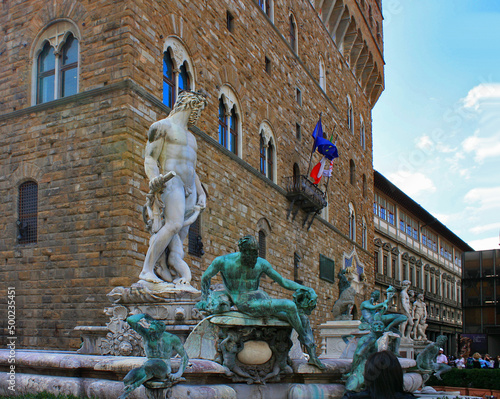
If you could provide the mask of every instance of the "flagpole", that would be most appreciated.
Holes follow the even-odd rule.
[[[316,138],[313,143],[313,147],[311,153],[309,161],[308,168],[307,172],[305,176],[308,178],[310,171],[311,164],[312,162],[312,158],[315,151],[314,144],[316,142]],[[321,121],[322,113],[323,112],[320,112],[319,117],[319,121]]]
[[[329,184],[331,176],[329,174],[327,182],[325,189],[325,193],[326,195],[327,191]],[[335,140],[335,147],[338,139],[338,133]],[[334,131],[332,133],[332,138],[336,127],[336,126],[335,124]],[[333,172],[332,173],[333,175]]]

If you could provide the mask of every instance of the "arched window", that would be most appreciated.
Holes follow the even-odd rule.
[[[267,166],[268,175],[267,175],[270,180],[274,180],[274,171],[273,173],[274,167],[274,146],[272,140],[271,140],[268,145],[267,154],[267,160],[268,168]]]
[[[356,170],[355,164],[353,160],[351,158],[350,163],[350,184],[353,185],[355,184],[356,178],[355,176]]]
[[[37,243],[37,228],[38,206],[38,186],[36,182],[32,181],[28,181],[19,185],[18,196],[18,222],[17,220],[18,232],[17,240],[19,244]]]
[[[61,58],[62,64],[60,68],[60,97],[65,97],[77,93],[78,89],[77,83],[78,77],[78,42],[71,33],[67,38],[62,50],[62,54]]]
[[[260,146],[259,144],[260,152],[260,172],[268,178],[273,181],[276,175],[275,167],[276,151],[274,143],[274,135],[271,127],[268,122],[263,122],[260,126],[259,130],[260,134]]]
[[[349,238],[354,241],[356,240],[356,236],[355,219],[355,212],[354,207],[350,202],[349,204],[349,218],[348,222],[349,232]]]
[[[261,133],[260,138],[260,171],[263,175],[267,175],[267,171],[266,152],[266,148],[263,135]]]
[[[238,117],[237,115],[235,106],[234,105],[231,111],[229,125],[230,126],[229,133],[229,147],[228,149],[232,152],[236,154],[237,153],[238,137]]]
[[[364,122],[362,117],[360,115],[360,143],[363,150],[365,150],[366,149],[365,128]]]
[[[32,99],[33,103],[39,104],[65,97],[78,93],[79,57],[79,50],[78,31],[75,25],[69,21],[61,21],[53,24],[46,28],[37,38],[32,49],[35,62],[33,64],[33,83]]]
[[[169,51],[164,53],[163,62],[163,103],[172,109],[176,99],[176,89],[173,63],[172,58]]]
[[[259,240],[258,239],[259,249],[259,257],[266,259],[267,248],[266,247],[266,234],[263,230],[259,230],[258,236]]]
[[[319,62],[319,84],[322,90],[326,93],[326,73],[325,64],[323,58],[324,57],[320,57]]]
[[[227,146],[226,142],[227,136],[227,122],[225,106],[223,101],[222,98],[219,101],[219,107],[218,118],[219,124],[218,135],[218,139],[219,143],[225,147]]]
[[[232,89],[228,85],[224,85],[219,95],[219,110],[218,115],[219,125],[218,140],[220,144],[235,154],[241,156],[242,147],[241,146],[241,129],[242,123],[239,103]]]
[[[181,65],[180,69],[179,80],[179,91],[184,90],[190,90],[191,88],[189,76],[187,70],[187,63],[185,62]]]
[[[180,90],[194,90],[193,73],[190,66],[192,63],[189,55],[183,43],[177,37],[171,36],[166,39],[163,48],[163,103],[172,109]]]
[[[347,126],[349,130],[353,135],[354,133],[354,116],[353,105],[351,100],[349,96],[347,98]]]
[[[43,49],[38,58],[38,75],[37,80],[38,84],[37,91],[37,104],[55,100],[55,60],[54,49],[47,40],[43,48]]]
[[[297,31],[297,27],[294,16],[291,14],[289,18],[289,33],[290,45],[292,49],[295,53],[298,53],[298,42]]]

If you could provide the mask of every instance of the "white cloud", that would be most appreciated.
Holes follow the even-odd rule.
[[[428,135],[424,135],[419,137],[416,140],[415,139],[417,148],[428,151],[432,149],[434,147],[434,143]]]
[[[467,243],[476,251],[483,250],[499,249],[499,236],[495,236],[493,237],[489,237],[489,238],[474,240]]]
[[[486,83],[484,84],[480,84],[471,89],[468,93],[466,97],[462,100],[465,108],[472,108],[478,110],[481,102],[485,100],[491,100],[493,99],[500,100],[500,83]]]
[[[471,233],[478,234],[493,230],[498,231],[500,231],[500,221],[498,222],[497,222],[486,224],[479,225],[470,229]]]
[[[418,172],[398,171],[400,172],[393,173],[389,175],[389,180],[400,189],[404,192],[411,197],[423,193],[428,193],[435,192],[436,188],[431,180],[422,173]]]
[[[477,162],[481,162],[488,158],[500,157],[500,131],[494,134],[489,137],[479,137],[479,133],[480,132],[476,131],[473,136],[468,137],[462,142],[462,146],[465,152],[469,153],[471,152],[475,153],[475,159]]]
[[[500,185],[499,187],[479,188],[475,188],[468,191],[464,197],[465,201],[471,204],[478,203],[476,210],[482,210],[480,211],[491,210],[496,208],[500,208]]]

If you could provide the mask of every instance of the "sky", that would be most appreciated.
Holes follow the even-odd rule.
[[[374,146],[374,168],[419,204],[475,250],[499,249],[500,237],[500,0],[383,0],[384,30],[385,89],[374,108],[372,126]]]

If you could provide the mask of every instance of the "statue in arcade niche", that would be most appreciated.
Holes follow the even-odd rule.
[[[400,328],[402,336],[406,338],[410,338],[413,328],[414,323],[413,322],[413,311],[410,296],[408,289],[411,285],[411,281],[405,279],[402,283],[402,289],[400,293],[400,298],[402,309],[403,315],[407,316],[407,320],[400,324]]]
[[[424,341],[428,340],[425,332],[427,327],[428,326],[426,322],[427,316],[427,312],[426,305],[424,301],[424,294],[419,294],[416,300],[413,305],[413,309],[414,325],[412,333],[412,338],[415,340]]]
[[[179,337],[165,331],[166,327],[164,323],[153,318],[146,314],[137,314],[127,318],[127,323],[137,332],[142,336],[144,343],[144,349],[148,360],[140,367],[132,369],[124,378],[125,391],[118,399],[124,399],[134,390],[142,384],[146,385],[154,381],[160,384],[162,388],[171,386],[179,382],[184,381],[182,375],[188,364],[188,357],[186,353]],[[176,351],[181,358],[181,363],[177,372],[171,374],[171,357]]]
[[[191,270],[184,260],[183,242],[188,233],[189,227],[197,218],[206,205],[206,195],[196,172],[197,152],[197,141],[187,127],[194,125],[207,104],[206,97],[199,93],[184,91],[179,96],[168,117],[152,124],[148,132],[144,164],[146,174],[149,180],[149,192],[143,212],[144,219],[151,234],[149,246],[139,279],[154,283],[171,282],[178,285],[191,285]]]
[[[308,316],[316,306],[317,296],[314,290],[282,277],[279,273],[275,271],[268,261],[258,256],[258,245],[254,237],[246,236],[237,241],[240,252],[224,255],[216,258],[203,274],[201,281],[202,300],[196,305],[199,309],[212,313],[221,313],[227,311],[233,306],[237,307],[239,312],[253,317],[272,316],[287,321],[297,332],[301,343],[305,346],[309,356],[309,363],[321,369],[326,368],[317,357],[314,339]],[[262,275],[266,275],[286,289],[294,291],[293,300],[272,298],[259,288],[260,279]],[[211,279],[219,273],[222,275],[225,290],[221,291],[210,291]]]

